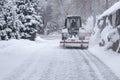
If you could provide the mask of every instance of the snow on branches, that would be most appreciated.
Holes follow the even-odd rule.
[[[12,38],[17,39],[27,39],[34,40],[34,39],[36,35],[37,30],[42,29],[43,25],[43,24],[40,14],[39,16],[35,10],[34,5],[34,3],[30,2],[33,0],[20,0],[12,1],[14,0],[6,1],[6,2],[3,0],[1,1],[0,2],[0,40],[7,40]]]

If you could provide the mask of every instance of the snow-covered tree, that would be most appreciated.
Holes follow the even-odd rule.
[[[1,25],[0,23],[1,28],[0,31],[1,40],[7,40],[13,38],[18,38],[19,34],[18,33],[17,27],[14,26],[15,17],[14,13],[14,9],[13,2],[11,1],[4,0],[6,1],[2,0],[1,0],[0,4],[1,3],[0,7],[1,5],[1,12],[0,10],[1,15],[0,13],[1,17],[0,16],[1,20],[0,18],[1,22],[0,20]]]
[[[21,22],[19,23],[21,24],[20,29],[20,34],[21,38],[25,39],[29,39],[34,40],[35,36],[37,30],[42,28],[43,25],[42,24],[41,16],[40,15],[39,17],[35,11],[34,6],[32,2],[32,0],[31,1],[29,0],[22,0],[24,1],[21,0],[16,2],[17,4],[17,13],[18,17]]]
[[[35,9],[36,7],[36,3],[38,3],[34,1],[36,0],[8,0],[10,1],[6,0],[1,0],[0,3],[0,40],[7,40],[12,38],[16,39],[20,39],[21,38],[34,40],[35,36],[35,34],[38,30],[42,30],[43,25],[42,18],[38,12],[37,13]]]

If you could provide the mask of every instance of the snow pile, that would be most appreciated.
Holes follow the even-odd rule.
[[[111,50],[106,50],[102,47],[100,47],[96,45],[96,46],[89,48],[89,51],[101,60],[107,65],[108,65],[108,66],[114,73],[115,74],[120,78],[120,55],[118,54],[117,54]]]
[[[99,44],[100,38],[100,30],[96,27],[95,26],[94,31],[91,36],[89,43],[89,47],[92,47],[96,45],[97,44]]]
[[[57,31],[53,32],[48,35],[49,39],[51,38],[52,39],[61,39],[61,35],[62,35],[60,31]]]
[[[17,49],[19,49],[19,51],[25,51],[20,53],[21,54],[28,54],[24,52],[29,51],[29,48],[33,49],[30,51],[33,52],[36,47],[34,47],[39,45],[35,42],[34,42],[27,40],[18,40],[12,39],[8,41],[0,41],[0,51],[5,51],[3,52],[5,53],[11,53],[9,54],[13,53],[11,54],[16,53],[18,53]],[[1,54],[2,52],[0,52]],[[4,49],[5,50],[3,50],[3,49]]]
[[[39,43],[43,42],[47,41],[39,36],[37,36],[35,40],[37,42],[41,42]]]
[[[53,32],[48,35],[50,36],[57,36],[61,35],[60,32]]]

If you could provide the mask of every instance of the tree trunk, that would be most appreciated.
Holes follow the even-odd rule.
[[[36,36],[36,32],[34,33],[33,33],[29,39],[32,41],[35,41]]]

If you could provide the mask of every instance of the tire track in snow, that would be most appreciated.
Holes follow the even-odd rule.
[[[95,73],[99,73],[98,74],[100,78],[101,76],[102,80],[120,80],[110,69],[109,67],[104,64],[104,63],[91,53],[87,50],[84,50],[80,52],[84,55],[84,58],[85,56],[87,60],[88,59],[91,63],[92,64],[94,65],[94,69],[96,69],[99,70]],[[95,71],[96,71],[97,70],[95,70]]]
[[[58,60],[57,62],[57,58],[55,59],[56,61],[53,60],[44,73],[44,75],[43,73],[40,79],[35,79],[38,80],[99,80],[95,74],[95,73],[92,69],[88,61],[86,60],[88,59],[86,59],[75,50],[67,50],[69,51],[62,54],[68,54],[66,55],[62,55],[65,56],[63,57],[68,56],[68,60],[62,61],[62,62]]]
[[[31,55],[27,60],[26,59],[22,65],[15,69],[15,71],[9,75],[7,75],[9,76],[3,79],[4,80],[21,80],[21,77],[23,77],[23,74],[27,72],[30,68],[31,66],[35,64],[34,61],[35,63],[38,58],[36,58],[37,56],[33,54],[34,55]]]
[[[54,65],[53,58],[55,57],[51,57],[54,56],[52,53],[51,55],[53,56],[47,56],[46,56],[42,59],[40,59],[36,62],[38,63],[34,66],[36,67],[32,67],[34,68],[30,71],[29,70],[30,74],[29,72],[28,76],[26,76],[20,80],[49,80],[50,76],[51,73]],[[46,54],[48,55],[51,51],[51,48],[50,51],[47,51],[47,53],[48,52],[50,52]],[[46,51],[43,51],[45,54],[46,52]],[[53,49],[52,52],[54,51]],[[49,59],[47,58],[50,57]],[[44,60],[45,60],[45,61],[44,62]]]
[[[57,53],[54,54],[58,54],[54,56],[57,57],[51,61],[51,63],[46,70],[45,72],[44,70],[44,72],[40,78],[41,79],[36,79],[39,80],[84,80],[78,75],[80,75],[80,71],[79,73],[78,70],[75,64],[76,61],[74,61],[73,57],[70,55],[75,52],[71,50],[65,50],[61,49],[61,51]]]
[[[52,75],[51,71],[52,73],[52,70],[54,63],[50,62],[47,67],[45,71],[43,72],[42,76],[39,76],[39,79],[36,80],[50,80],[50,75],[51,73]]]
[[[81,52],[79,52],[79,49],[78,50],[74,50],[75,51],[75,54],[73,54],[75,60],[77,62],[76,65],[78,67],[78,73],[80,73],[79,77],[82,77],[82,79],[81,80],[101,80],[97,77],[97,75],[96,75],[95,71],[92,68],[88,60],[82,54]],[[83,74],[82,76],[81,74]],[[76,55],[75,55],[76,54]]]
[[[42,77],[39,79],[37,80],[101,80],[99,79],[98,78],[98,77],[95,72],[92,68],[89,62],[82,54],[75,50],[68,50],[68,53],[62,53],[64,54],[68,54],[66,55],[70,57],[67,58],[72,59],[69,63],[69,61],[62,62],[60,63],[58,59],[58,62],[56,58],[56,61],[51,62],[51,63],[47,69],[44,73]]]
[[[49,66],[52,66],[51,58],[53,57],[48,58],[50,59],[45,58],[47,56],[45,55],[46,56],[42,59],[40,59],[41,57],[41,55],[39,55],[39,51],[42,52],[38,49],[39,50],[35,52],[26,60],[25,60],[23,64],[16,68],[13,72],[3,79],[4,80],[39,80],[40,76],[45,77],[41,74],[48,75],[49,74],[51,67]],[[51,45],[48,47],[47,44],[42,47],[44,48],[49,48]],[[44,58],[47,59],[47,62],[46,60],[44,64],[42,61]],[[43,50],[43,53],[46,53],[46,50]],[[48,51],[47,50],[47,55],[49,55]],[[41,62],[42,64],[42,65],[38,63]],[[39,69],[42,67],[43,70]],[[49,70],[46,71],[45,68]],[[54,50],[55,49],[51,50],[54,51]],[[48,77],[46,76],[45,76],[46,78]],[[52,47],[54,47],[53,45]],[[42,66],[43,65],[45,66]]]
[[[43,73],[45,76],[47,78],[47,75],[50,73],[50,69],[52,68],[50,66],[52,66],[52,64],[51,61],[45,62],[44,64],[41,65],[41,64],[38,64],[41,63],[41,59],[37,61],[36,65],[34,65],[34,67],[32,68],[32,70],[29,71],[30,72],[28,75],[22,78],[21,80],[41,80],[41,79],[39,79],[40,77],[43,76]],[[48,79],[45,79],[48,80]],[[46,71],[47,70],[47,71]],[[43,79],[42,79],[43,80]]]
[[[38,52],[39,50],[38,48],[38,50],[31,54],[23,63],[24,64],[22,64],[15,69],[11,74],[9,74],[4,78],[1,80],[24,80],[24,78],[27,73],[27,71],[28,73],[30,69],[34,66],[35,66],[35,64],[39,63],[36,61],[39,61],[39,57],[40,57]],[[44,47],[45,49],[45,44]]]
[[[54,59],[51,60],[46,69],[40,77],[39,75],[39,79],[36,80],[59,80],[58,76],[57,76],[59,72],[58,73],[58,68],[60,71],[60,67],[61,65],[59,65],[58,58],[57,59],[58,55],[55,54],[59,54],[60,54],[62,49],[60,49],[60,53],[58,50],[56,53],[55,52]],[[64,65],[62,65],[62,66],[63,66]]]
[[[73,49],[59,49],[55,51],[55,46],[49,46],[45,48],[53,47],[50,50],[50,52],[48,51],[50,53],[55,53],[51,55],[54,57],[52,57],[46,61],[45,60],[44,66],[40,63],[42,59],[40,59],[39,51],[36,51],[36,54],[34,53],[19,67],[9,76],[8,77],[3,79],[4,80],[119,80],[118,78],[114,76],[114,75],[105,65],[97,58],[91,54],[85,50]],[[42,68],[43,70],[42,69],[41,71],[41,66],[45,68]],[[111,78],[113,76],[115,77]],[[46,52],[45,50],[44,52]]]
[[[65,57],[61,60],[58,60],[58,62],[54,72],[55,76],[54,80],[81,80],[78,75],[79,73],[78,74],[76,66],[74,62],[75,62],[72,56],[70,55],[75,52],[71,50],[66,50],[66,52],[62,51],[64,52],[62,54],[64,55],[61,55]],[[53,80],[52,78],[51,80]]]

